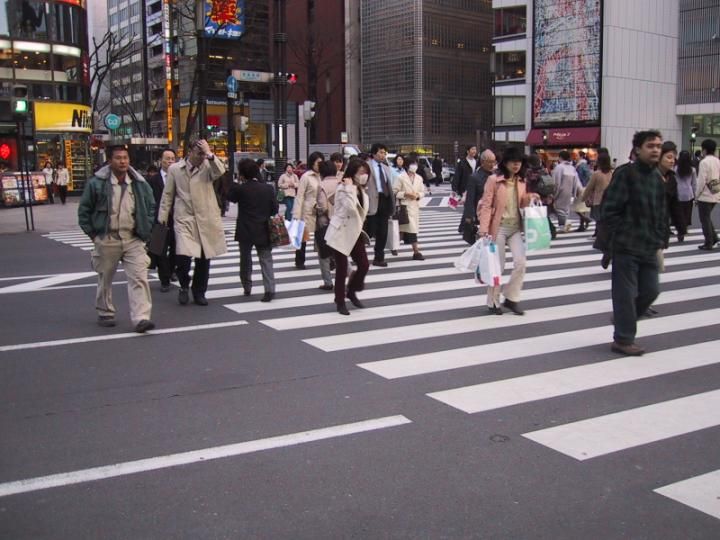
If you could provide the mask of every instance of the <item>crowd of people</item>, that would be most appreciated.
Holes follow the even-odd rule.
[[[239,245],[239,278],[246,296],[252,295],[252,247],[257,251],[264,289],[263,302],[273,301],[276,291],[269,221],[284,207],[284,219],[303,221],[305,230],[295,254],[295,268],[305,270],[307,245],[312,235],[320,266],[321,290],[333,291],[337,313],[350,315],[346,299],[357,308],[364,307],[357,294],[362,291],[370,266],[387,267],[386,252],[397,254],[395,233],[412,248],[412,260],[425,260],[419,246],[420,202],[429,188],[416,154],[399,155],[389,164],[385,144],[373,144],[369,152],[345,161],[342,155],[311,154],[300,177],[289,163],[274,185],[262,164],[246,158],[237,163],[238,183],[204,140],[196,140],[183,160],[170,149],[163,151],[158,172],[146,179],[131,167],[126,147],[108,148],[109,162],[87,182],[78,210],[80,226],[95,242],[91,260],[98,275],[96,306],[100,326],[116,325],[111,285],[119,260],[123,261],[127,273],[131,318],[138,333],[154,328],[150,315],[152,303],[146,270],[150,262],[146,248],[155,224],[168,228],[162,253],[154,255],[162,292],[169,292],[171,280],[179,281],[178,303],[205,305],[211,260],[227,252],[222,216],[228,200],[238,205],[235,239]],[[499,158],[492,150],[469,146],[456,168],[452,190],[465,202],[458,231],[469,244],[486,237],[496,244],[504,272],[506,247],[512,252],[513,269],[506,285],[487,287],[488,312],[501,316],[505,310],[523,316],[520,300],[526,263],[522,209],[532,203],[545,204],[552,236],[571,232],[571,211],[580,217],[579,232],[595,221],[595,246],[603,252],[601,263],[606,267],[612,262],[612,288],[614,332],[613,351],[634,356],[644,352],[635,342],[637,318],[647,313],[659,292],[658,273],[662,265],[661,252],[669,246],[672,226],[679,243],[685,240],[691,220],[693,205],[697,204],[704,240],[698,249],[711,250],[719,240],[710,215],[720,199],[720,165],[713,140],[702,141],[702,159],[696,162],[655,130],[636,132],[629,163],[617,167],[606,149],[600,148],[592,161],[583,152],[574,157],[566,150],[559,151],[557,163],[548,168],[539,154],[524,155],[521,149],[509,146]],[[352,259],[356,270],[348,273],[348,257]],[[367,255],[372,243],[372,261]]]

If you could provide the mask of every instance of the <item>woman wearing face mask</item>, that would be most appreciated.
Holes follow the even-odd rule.
[[[417,159],[409,156],[406,161],[407,171],[400,174],[397,182],[393,188],[399,204],[406,208],[409,221],[409,223],[399,225],[402,240],[406,244],[411,244],[413,251],[413,260],[424,260],[424,255],[419,251],[417,234],[419,230],[420,208],[419,202],[422,198],[424,193],[424,185],[423,180],[418,173],[418,164]]]
[[[525,314],[518,304],[524,278],[526,261],[524,242],[522,236],[522,220],[519,208],[527,206],[534,199],[539,200],[539,195],[526,191],[525,170],[525,157],[520,149],[512,147],[506,150],[498,166],[499,174],[491,175],[486,183],[482,200],[478,207],[479,237],[489,237],[495,241],[500,258],[500,267],[504,272],[505,258],[505,246],[509,245],[513,259],[513,270],[509,281],[502,290],[505,297],[504,307],[519,315]],[[497,315],[504,314],[500,305],[501,287],[487,286],[487,305],[490,313]]]
[[[365,277],[368,271],[369,265],[364,241],[363,224],[368,211],[369,200],[365,190],[370,172],[369,165],[364,161],[355,158],[350,160],[342,181],[338,186],[335,193],[334,209],[325,238],[327,243],[333,250],[336,265],[335,284],[335,301],[337,312],[343,315],[349,315],[345,300],[346,296],[354,306],[360,308],[364,307],[356,295],[357,291],[363,290]],[[352,274],[346,288],[346,283],[348,264],[348,256],[351,256],[357,268]]]
[[[324,160],[324,155],[319,152],[313,152],[308,159],[309,168],[300,179],[295,199],[292,215],[293,219],[302,220],[305,222],[304,234],[301,249],[295,251],[295,267],[298,269],[305,269],[306,251],[306,245],[310,232],[314,232],[316,228],[317,200],[320,184],[322,180],[320,173],[320,165]]]

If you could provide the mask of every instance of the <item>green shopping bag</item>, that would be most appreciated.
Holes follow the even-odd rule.
[[[547,217],[547,207],[540,204],[534,203],[523,209],[523,214],[526,251],[538,251],[550,248],[551,240],[551,234]]]

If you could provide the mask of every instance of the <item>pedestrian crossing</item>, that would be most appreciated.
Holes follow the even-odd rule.
[[[334,312],[333,295],[316,289],[321,282],[316,254],[308,247],[307,270],[295,270],[293,251],[274,250],[278,297],[269,303],[259,302],[260,294],[245,298],[238,279],[238,245],[231,241],[235,222],[225,219],[229,253],[212,261],[209,298],[251,323],[269,327],[292,346],[305,346],[340,362],[351,362],[371,375],[392,384],[413,380],[433,402],[471,416],[519,414],[536,404],[553,403],[561,412],[571,401],[575,408],[557,416],[572,418],[564,424],[547,417],[535,428],[519,433],[525,441],[584,463],[720,428],[720,386],[712,378],[701,381],[693,391],[672,385],[675,377],[719,366],[717,332],[720,315],[720,284],[716,278],[720,251],[698,252],[703,235],[693,228],[682,245],[673,241],[665,254],[665,271],[661,276],[661,294],[655,305],[660,314],[638,322],[638,341],[649,349],[641,358],[618,357],[609,349],[612,333],[609,271],[600,268],[598,252],[592,249],[591,231],[558,235],[550,250],[528,254],[527,272],[521,302],[527,313],[521,318],[508,313],[501,317],[487,314],[483,287],[451,265],[466,246],[457,233],[460,212],[424,207],[419,238],[425,261],[412,261],[410,248],[404,245],[396,257],[388,255],[388,268],[371,267],[361,299],[367,307],[344,317]],[[705,470],[679,468],[675,479],[664,487],[650,486],[646,489],[720,519],[720,460],[707,462]],[[639,384],[652,396],[647,402],[609,403],[599,409],[602,393]],[[65,232],[46,235],[51,239],[87,250],[93,248],[81,233]],[[512,366],[511,375],[499,375],[503,366]],[[260,287],[260,274],[253,274],[255,287]]]

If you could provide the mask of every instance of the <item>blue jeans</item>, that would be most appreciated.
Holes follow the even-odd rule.
[[[292,219],[292,212],[294,204],[294,197],[286,197],[283,199],[283,203],[286,207],[285,212],[285,220],[287,221],[291,221]]]
[[[634,343],[637,329],[637,320],[652,304],[659,294],[658,260],[655,254],[644,257],[640,257],[623,253],[614,253],[612,263],[612,295],[614,326],[614,342],[625,345]]]

